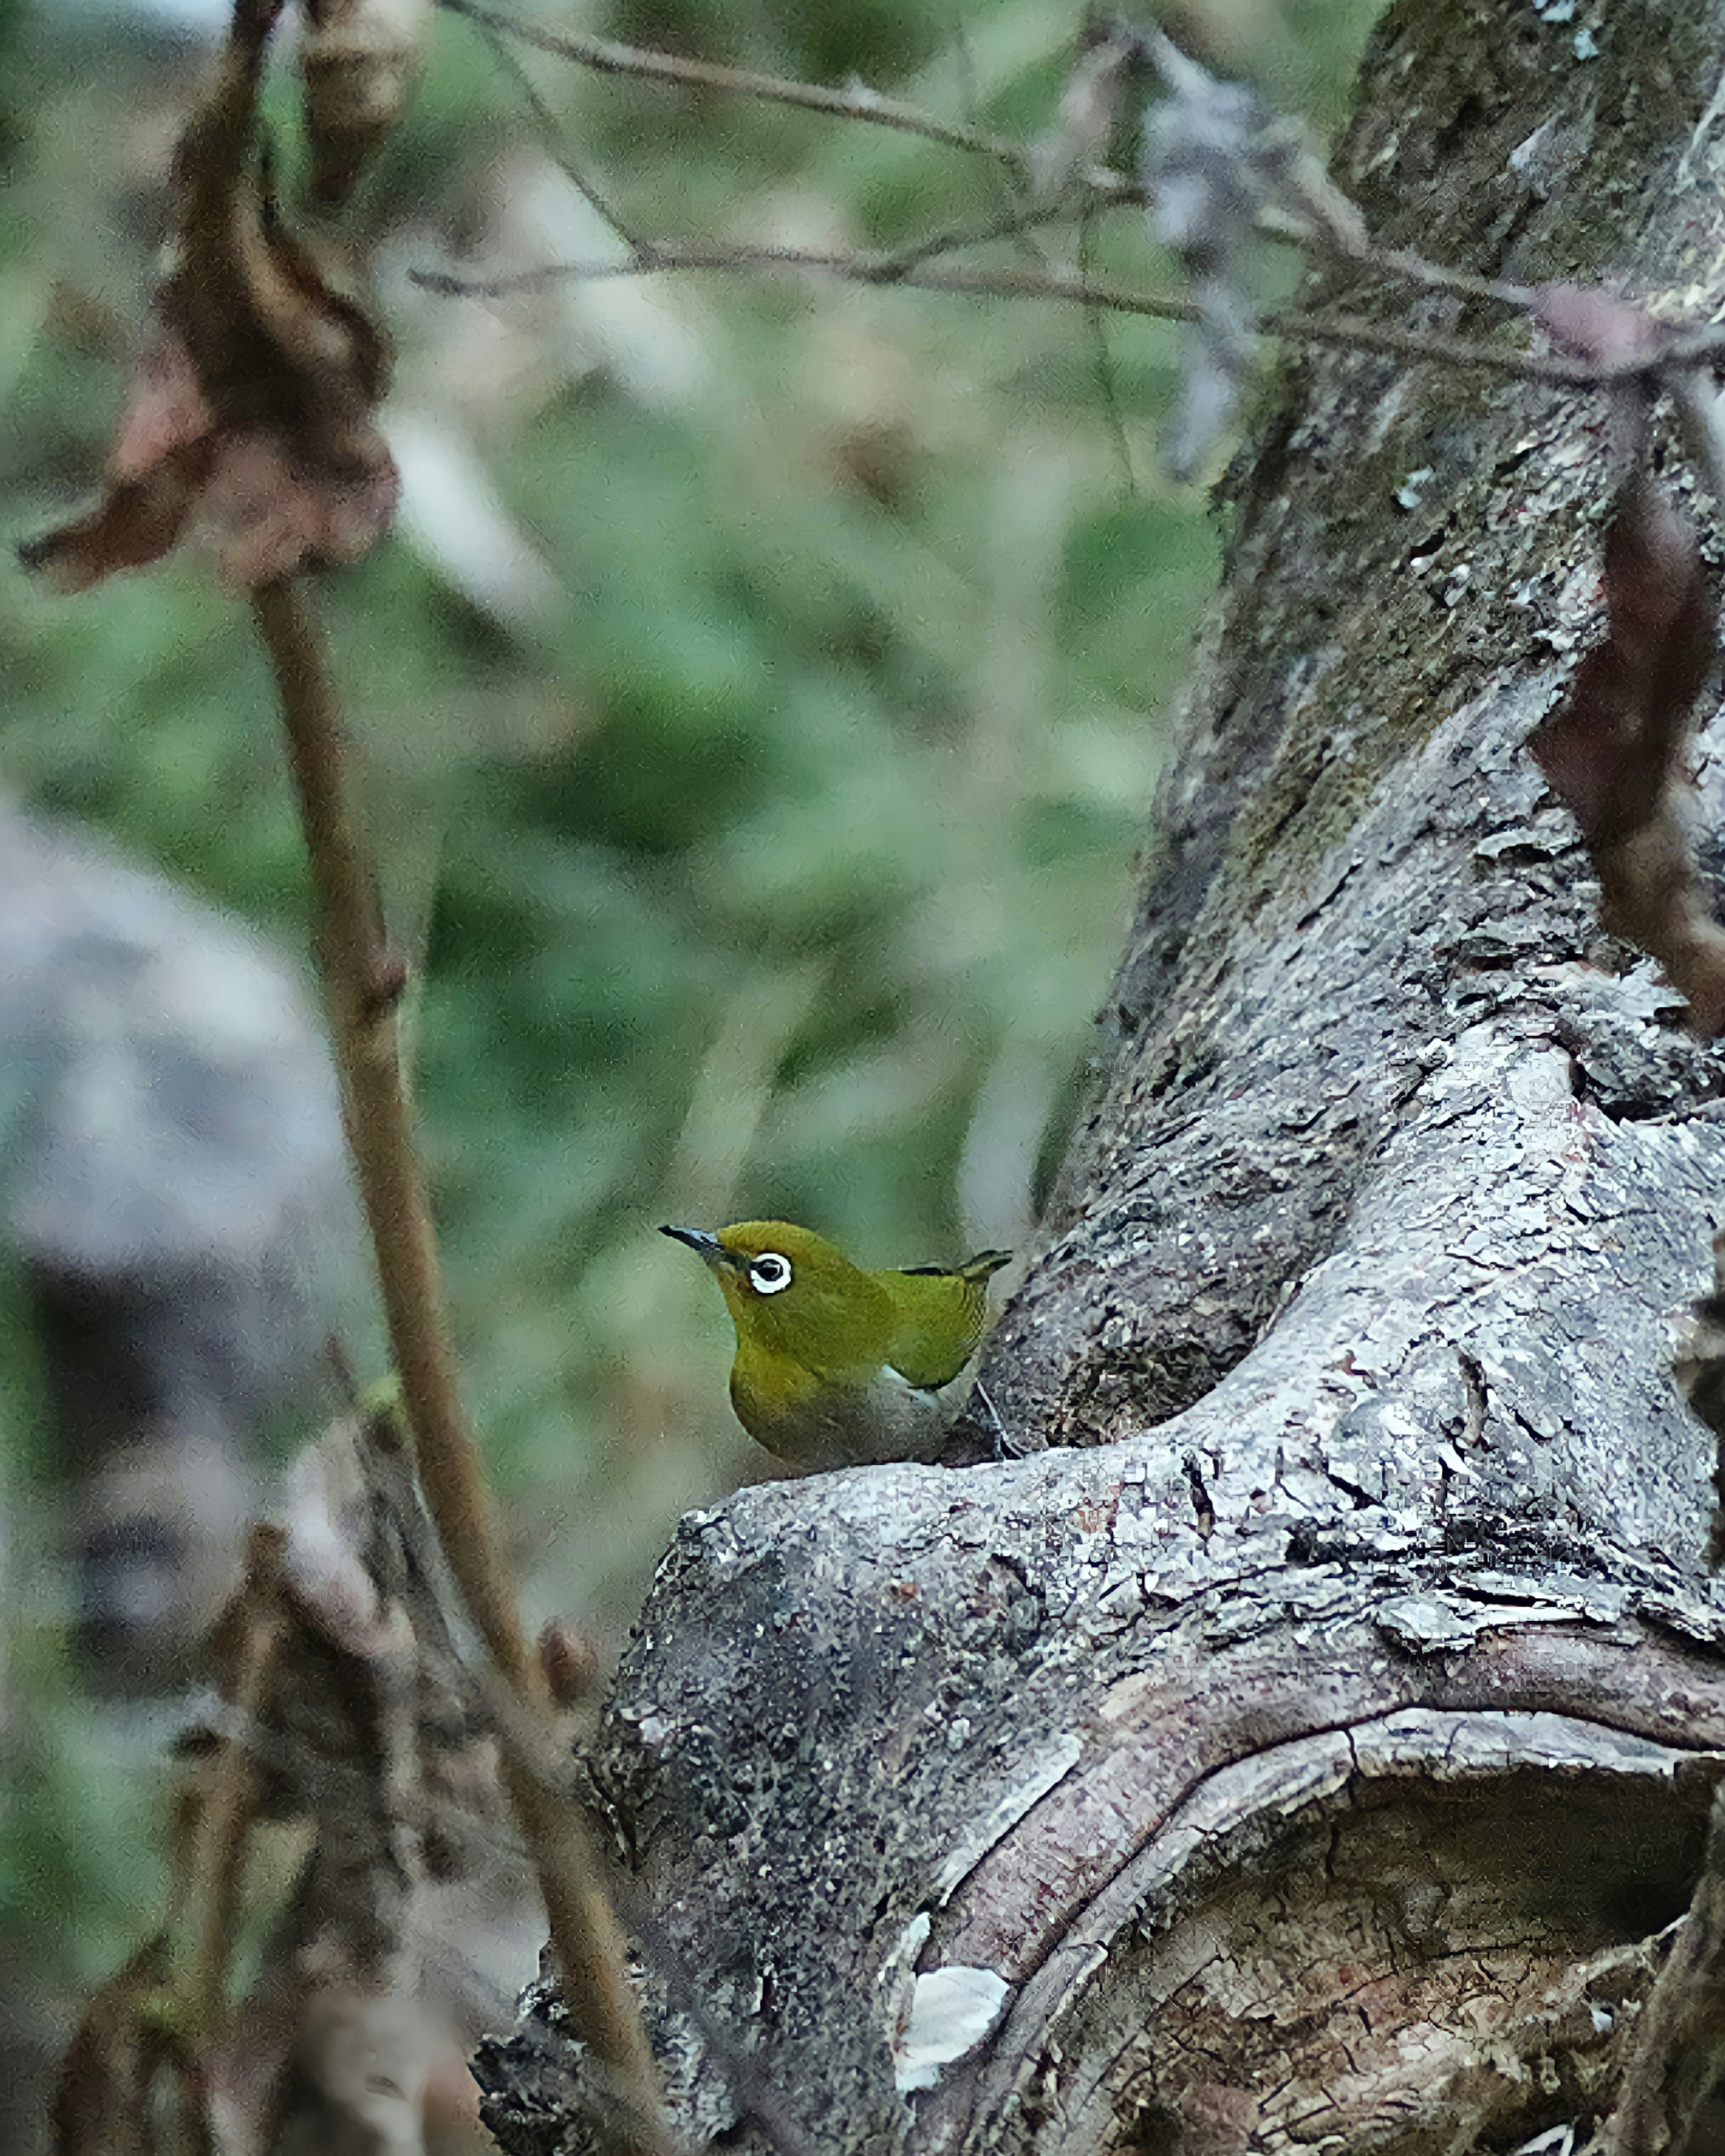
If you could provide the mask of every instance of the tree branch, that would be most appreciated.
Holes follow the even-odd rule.
[[[860,86],[845,90],[569,33],[552,31],[485,7],[476,0],[439,0],[449,12],[598,73],[624,76],[784,105],[839,118],[846,118],[922,137],[952,149],[986,157],[1024,175],[1029,155],[1021,144],[989,131],[946,121]]]
[[[624,243],[633,249],[642,244],[609,199],[582,167],[578,166],[562,146],[558,122],[520,58],[511,50],[504,32],[492,22],[470,14],[474,28],[497,64],[510,77],[532,116],[545,151],[581,196]]]
[[[421,288],[453,296],[498,299],[549,284],[697,272],[792,271],[871,285],[891,285],[974,297],[1043,300],[1181,322],[1199,320],[1199,304],[1182,293],[1141,290],[1052,270],[932,264],[925,260],[927,242],[904,253],[866,254],[668,241],[640,243],[625,259],[547,265],[487,280],[423,269],[411,274]],[[1521,378],[1580,387],[1610,385],[1637,377],[1678,378],[1725,353],[1725,325],[1688,327],[1659,350],[1630,358],[1591,360],[1559,353],[1543,354],[1476,340],[1419,331],[1356,316],[1275,310],[1260,317],[1259,330],[1294,341],[1489,371]],[[1001,235],[997,232],[939,242],[952,247]],[[1414,275],[1410,257],[1401,263],[1398,274]]]

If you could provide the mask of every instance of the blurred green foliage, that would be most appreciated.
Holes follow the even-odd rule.
[[[476,517],[412,486],[403,536],[327,590],[397,932],[426,956],[414,1015],[421,1100],[475,1408],[540,1603],[619,1625],[679,1509],[760,1468],[724,1406],[726,1322],[700,1269],[652,1232],[659,1221],[784,1213],[819,1226],[871,1263],[917,1261],[1024,1236],[1081,1089],[1191,628],[1217,563],[1202,497],[1159,476],[1154,434],[1178,367],[1174,331],[1050,305],[743,276],[551,286],[507,300],[432,299],[405,272],[469,261],[489,274],[601,253],[605,228],[547,155],[516,78],[468,24],[441,19],[428,80],[357,212],[402,348],[396,413],[450,454],[536,559],[500,605],[450,567]],[[85,819],[290,944],[300,937],[301,874],[265,675],[242,607],[191,559],[65,603],[28,588],[7,552],[0,613],[9,705],[0,781],[28,801]],[[0,205],[0,522],[23,536],[89,491],[117,410],[162,221],[167,146],[198,74],[197,54],[127,18],[21,17],[7,0],[0,126],[12,174]],[[606,79],[521,54],[572,156],[634,231],[886,246],[999,209],[998,177],[985,162],[865,125]],[[580,27],[826,82],[856,77],[938,111],[1033,136],[1051,124],[1078,22],[1053,0],[846,0],[845,6],[625,0]],[[1182,18],[1284,105],[1332,123],[1372,0],[1211,0]],[[48,1872],[100,1935],[107,1877],[26,1827],[0,1870],[0,1895],[28,1902]],[[1149,282],[1172,275],[1129,213],[1088,239],[1097,267]],[[88,1748],[68,1723],[38,1778],[77,1777]],[[1051,261],[1076,259],[1065,233],[1033,243]],[[14,1656],[15,1686],[52,1658]]]

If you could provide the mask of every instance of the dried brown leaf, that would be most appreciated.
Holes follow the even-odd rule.
[[[1622,490],[1606,536],[1604,584],[1609,624],[1608,639],[1584,659],[1563,707],[1536,732],[1530,747],[1553,790],[1574,814],[1589,839],[1620,839],[1650,820],[1671,776],[1697,698],[1708,675],[1716,649],[1715,609],[1695,533],[1683,519],[1639,475]]]
[[[369,159],[393,131],[406,106],[423,65],[424,44],[433,13],[433,0],[303,0],[307,28],[299,53],[304,115],[312,154],[311,189],[319,199],[331,205],[345,199]]]
[[[1606,538],[1604,582],[1609,628],[1607,640],[1582,660],[1563,706],[1537,731],[1528,745],[1553,790],[1577,818],[1600,877],[1602,922],[1659,959],[1690,1003],[1692,1023],[1708,1034],[1725,1028],[1725,932],[1715,922],[1684,824],[1679,794],[1682,749],[1697,699],[1712,670],[1717,650],[1717,612],[1694,531],[1639,473],[1621,488]],[[1616,334],[1607,324],[1594,325],[1602,337]]]
[[[114,574],[146,567],[164,557],[177,542],[207,477],[209,460],[202,444],[168,459],[141,480],[112,481],[95,510],[20,547],[20,558],[27,567],[47,571],[60,590],[74,594]]]
[[[1708,1552],[1709,1563],[1716,1568],[1725,1563],[1725,1231],[1712,1240],[1713,1284],[1712,1291],[1694,1302],[1691,1329],[1673,1363],[1673,1376],[1692,1410],[1712,1430],[1717,1441],[1713,1480],[1717,1499],[1711,1524]]]
[[[164,2056],[162,2020],[169,1971],[167,1944],[159,1938],[146,1944],[94,1994],[62,2061],[51,2112],[55,2156],[148,2156],[157,2143],[151,2126],[151,2083]]]
[[[1691,839],[1676,802],[1667,795],[1653,819],[1617,844],[1592,848],[1601,886],[1600,924],[1609,932],[1623,937],[1656,958],[1689,1004],[1689,1023],[1698,1034],[1711,1038],[1725,1032],[1725,932],[1712,916],[1710,894],[1695,861]]]
[[[590,1697],[599,1682],[601,1664],[598,1648],[591,1635],[565,1620],[552,1620],[542,1627],[537,1643],[538,1656],[551,1699],[559,1707],[570,1707]]]
[[[211,89],[188,122],[175,154],[177,234],[173,267],[157,295],[154,330],[131,389],[108,466],[108,488],[95,508],[26,547],[23,558],[70,591],[160,559],[194,528],[213,540],[223,576],[244,588],[274,580],[304,565],[352,561],[387,530],[395,507],[397,475],[373,414],[388,377],[383,340],[362,309],[335,287],[321,263],[282,226],[269,190],[256,108],[262,61],[280,0],[240,0]]]

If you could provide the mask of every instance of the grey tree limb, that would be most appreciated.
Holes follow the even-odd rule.
[[[1712,1446],[1673,1388],[1670,1368],[1725,1209],[1725,1058],[1692,1039],[1651,963],[1599,932],[1585,849],[1523,752],[1598,629],[1599,530],[1617,477],[1605,396],[1345,353],[1289,360],[1228,503],[1228,570],[1180,716],[1139,910],[1110,999],[1097,1084],[1030,1272],[999,1326],[983,1378],[1026,1460],[959,1471],[891,1466],[757,1488],[682,1523],[621,1675],[595,1781],[652,1940],[642,1969],[675,2103],[689,2138],[771,2146],[735,2061],[771,2090],[803,2147],[824,2151],[1455,2150],[1602,2124],[1697,1881],[1725,1753],[1725,1604],[1706,1566]],[[1671,311],[1710,313],[1725,240],[1725,5],[1633,0],[1586,26],[1503,0],[1417,0],[1385,19],[1334,172],[1384,241],[1502,280],[1613,280]],[[542,1999],[483,2066],[495,2131],[520,2156],[582,2145],[580,2063]],[[1719,2065],[1718,2016],[1672,2015],[1690,2092]],[[1331,308],[1405,307],[1362,270],[1331,267],[1316,297]],[[1700,822],[1725,808],[1725,720],[1701,737]],[[1430,295],[1420,325],[1478,335],[1497,318],[1484,301]],[[1711,516],[1671,433],[1660,452],[1667,484]]]

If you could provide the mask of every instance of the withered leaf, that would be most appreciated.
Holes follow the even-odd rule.
[[[1193,278],[1199,317],[1186,337],[1181,398],[1162,435],[1164,468],[1181,480],[1194,478],[1232,418],[1250,360],[1254,313],[1246,263],[1260,213],[1272,207],[1323,246],[1352,255],[1365,252],[1369,240],[1360,212],[1327,177],[1301,130],[1266,105],[1249,87],[1212,76],[1154,27],[1122,35],[1160,74],[1164,90],[1145,119],[1142,175],[1155,235],[1173,249]]]
[[[185,127],[174,161],[177,234],[173,265],[157,298],[154,326],[109,459],[107,490],[93,510],[25,547],[23,558],[70,591],[160,559],[194,527],[213,541],[223,575],[241,587],[254,587],[306,566],[357,559],[388,527],[396,503],[397,475],[374,416],[388,372],[383,340],[362,309],[335,288],[320,260],[282,225],[271,195],[256,111],[262,60],[280,0],[239,0],[213,85]]]
[[[1105,151],[1117,121],[1126,77],[1135,51],[1135,40],[1116,29],[1090,37],[1071,71],[1058,108],[1054,129],[1037,145],[1032,157],[1039,191],[1050,198],[1057,195],[1080,167]]]
[[[1717,649],[1717,612],[1694,531],[1640,472],[1620,489],[1607,535],[1603,572],[1609,635],[1581,662],[1563,707],[1535,732],[1528,745],[1553,790],[1577,818],[1601,881],[1601,923],[1656,957],[1690,1003],[1692,1024],[1708,1034],[1725,1028],[1725,932],[1714,921],[1683,819],[1680,796],[1681,752],[1696,702],[1712,671]]]
[[[1693,1303],[1692,1329],[1673,1363],[1673,1374],[1690,1407],[1713,1433],[1717,1445],[1713,1477],[1717,1498],[1711,1526],[1708,1557],[1715,1568],[1725,1563],[1725,1233],[1712,1239],[1714,1279],[1712,1292]]]
[[[1608,639],[1583,659],[1563,707],[1537,731],[1529,746],[1555,793],[1572,809],[1589,839],[1621,839],[1648,821],[1670,777],[1697,698],[1708,675],[1716,648],[1715,609],[1694,531],[1639,474],[1620,492],[1606,536],[1603,579],[1609,626]]]
[[[312,155],[311,190],[320,201],[336,204],[346,198],[369,159],[394,127],[407,104],[423,64],[424,43],[433,14],[433,0],[302,0],[306,27],[299,53],[303,110]]]
[[[144,1946],[94,1994],[62,2060],[51,2108],[55,2156],[147,2156],[157,2143],[151,2121],[151,2082],[164,2055],[161,2017],[169,1973],[167,1943],[158,1938]]]

